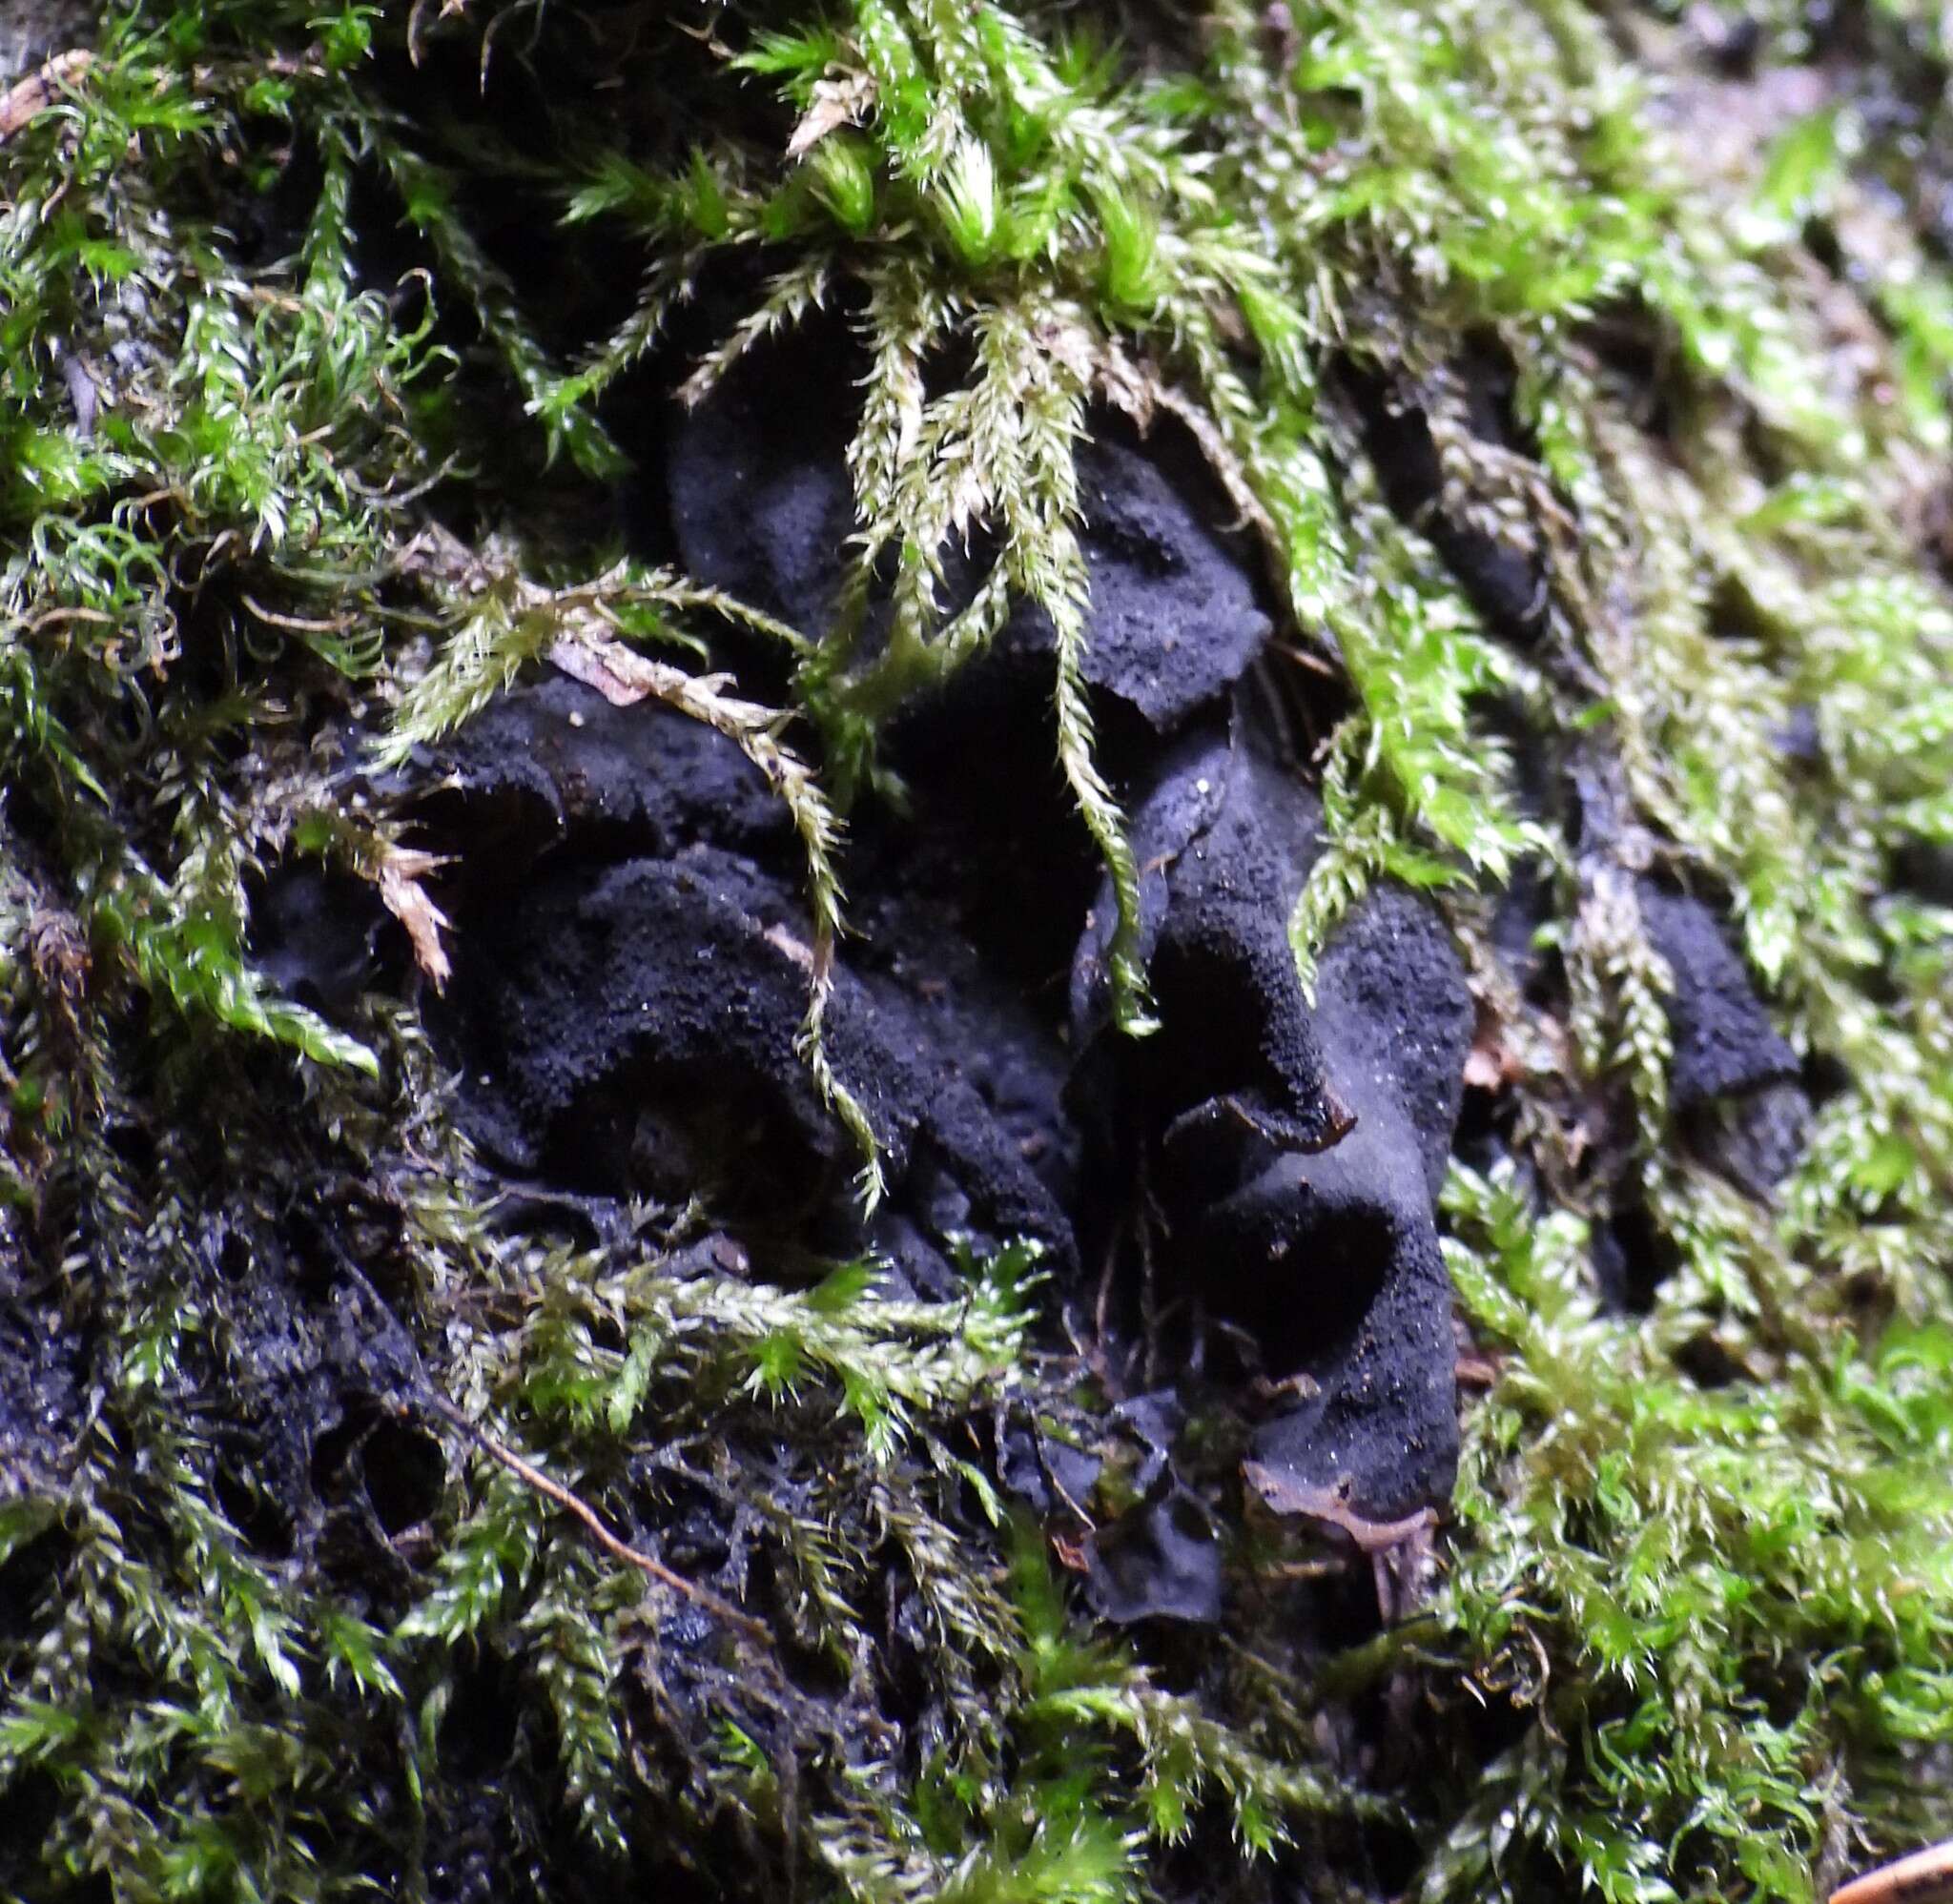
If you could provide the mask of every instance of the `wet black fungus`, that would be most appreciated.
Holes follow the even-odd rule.
[[[441,766],[448,826],[466,829],[478,800],[502,844],[492,891],[468,904],[445,1026],[465,1057],[462,1103],[476,1138],[506,1168],[596,1195],[685,1197],[701,1180],[716,1186],[737,1215],[790,1214],[812,1222],[830,1246],[879,1245],[925,1289],[948,1294],[943,1254],[956,1233],[992,1240],[1028,1234],[1068,1259],[1071,1228],[1038,1163],[1061,1166],[1068,1145],[1054,1121],[1063,1056],[1053,1037],[999,988],[976,996],[941,984],[942,956],[918,971],[840,972],[827,1018],[826,1044],[837,1075],[868,1112],[895,1194],[874,1235],[851,1231],[852,1180],[861,1157],[823,1103],[796,1042],[807,1009],[811,949],[797,860],[762,777],[733,744],[687,718],[651,706],[617,711],[582,685],[560,680],[505,697],[496,721],[478,723]],[[954,925],[933,914],[909,930],[938,944]],[[613,736],[620,712],[637,730],[627,750]]]
[[[1908,844],[1896,857],[1894,883],[1900,890],[1930,905],[1953,909],[1953,845],[1921,841]]]
[[[1457,1117],[1473,1015],[1462,967],[1436,914],[1409,895],[1385,888],[1361,904],[1324,951],[1315,1006],[1306,1004],[1285,929],[1319,844],[1313,798],[1248,738],[1218,736],[1185,747],[1135,823],[1145,880],[1147,935],[1164,1029],[1143,1044],[1109,1038],[1102,1028],[1104,924],[1086,935],[1073,985],[1081,1050],[1110,1068],[1100,1093],[1157,1137],[1156,1187],[1172,1219],[1175,1260],[1212,1309],[1255,1332],[1272,1374],[1306,1398],[1259,1432],[1255,1458],[1309,1488],[1335,1489],[1360,1511],[1382,1519],[1448,1493],[1457,1450],[1449,1285],[1438,1248],[1432,1207]]]
[[[372,885],[299,860],[278,867],[252,907],[253,956],[277,992],[328,1016],[339,1017],[351,1010],[380,972],[379,946],[387,919]]]
[[[1522,647],[1540,641],[1549,624],[1549,599],[1544,566],[1536,552],[1493,533],[1449,502],[1439,452],[1427,415],[1413,396],[1379,375],[1351,372],[1349,382],[1364,419],[1368,447],[1387,499],[1395,515],[1427,537],[1489,625]],[[1489,444],[1507,448],[1511,433],[1503,414],[1497,374],[1485,364],[1470,361],[1460,368],[1471,433]]]
[[[1714,1099],[1796,1079],[1799,1070],[1798,1056],[1771,1021],[1755,990],[1746,968],[1716,913],[1702,901],[1643,880],[1638,892],[1641,915],[1651,941],[1671,969],[1675,986],[1669,1007],[1674,1051],[1670,1083],[1672,1099],[1678,1109],[1688,1110]]]
[[[725,1220],[821,1254],[874,1248],[912,1290],[953,1294],[955,1245],[1033,1236],[1065,1276],[1116,1242],[1107,1222],[1142,1170],[1164,1223],[1161,1256],[1172,1291],[1260,1341],[1263,1365],[1289,1399],[1255,1441],[1261,1463],[1381,1518],[1444,1496],[1455,1463],[1454,1335],[1431,1207],[1458,1109],[1473,1015],[1461,967],[1434,911],[1390,889],[1363,902],[1325,951],[1316,1003],[1305,999],[1286,933],[1290,909],[1321,845],[1315,801],[1262,725],[1244,679],[1271,631],[1251,568],[1184,441],[1108,431],[1081,456],[1082,542],[1093,580],[1086,670],[1108,721],[1131,717],[1126,801],[1142,874],[1143,943],[1164,1026],[1142,1041],[1110,1029],[1104,965],[1112,897],[1079,882],[1069,1002],[1039,920],[1051,900],[1011,883],[1034,838],[1059,841],[1059,891],[1079,832],[1059,777],[1011,754],[984,679],[1050,685],[1050,629],[1020,612],[977,673],[908,727],[930,738],[904,753],[916,824],[862,814],[848,869],[854,920],[827,1017],[828,1056],[874,1126],[892,1194],[865,1225],[851,1186],[859,1160],[795,1047],[807,1002],[811,934],[797,842],[763,779],[730,741],[652,704],[617,710],[582,685],[556,678],[508,693],[425,764],[421,814],[431,844],[457,853],[455,978],[433,1021],[461,1073],[463,1115],[485,1158],[526,1194],[676,1199],[704,1184]],[[674,430],[667,474],[674,542],[690,572],[812,632],[830,625],[852,517],[844,455],[846,379],[754,362]],[[1142,1506],[1103,1536],[1093,1589],[1111,1617],[1208,1618],[1218,1608],[1220,1544],[1191,1525],[1163,1454]],[[1038,1442],[1001,1450],[1015,1489],[1042,1505],[1091,1483],[1088,1455]]]
[[[1091,583],[1083,670],[1088,682],[1139,712],[1156,731],[1167,732],[1243,676],[1273,631],[1238,536],[1223,532],[1230,512],[1190,444],[1162,427],[1142,449],[1112,417],[1100,416],[1078,455],[1082,549]],[[816,331],[784,352],[750,359],[677,428],[668,467],[669,509],[680,555],[688,572],[817,636],[833,626],[854,516],[845,455],[847,379],[835,376],[833,342]],[[991,665],[1008,669],[1049,657],[1055,645],[1050,624],[1040,612],[1019,609],[995,643]],[[966,604],[977,584],[977,556],[952,551],[944,598],[952,610]],[[864,653],[874,649],[873,627],[864,631]]]
[[[1691,1149],[1751,1196],[1764,1201],[1803,1155],[1812,1110],[1797,1053],[1778,1033],[1721,919],[1701,900],[1664,890],[1650,879],[1639,888],[1639,907],[1651,939],[1669,966],[1675,985],[1668,1011],[1674,1043],[1670,1091]]]
[[[1204,1625],[1219,1624],[1223,1610],[1223,1547],[1208,1511],[1187,1488],[1173,1484],[1158,1499],[1131,1510],[1093,1535],[1087,1545],[1086,1597],[1097,1613],[1115,1624],[1127,1625],[1145,1619],[1166,1619]]]

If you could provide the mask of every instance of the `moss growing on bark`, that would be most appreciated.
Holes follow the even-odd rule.
[[[1952,302],[1943,260],[1943,49],[1903,8],[1675,20],[1538,1],[1094,11],[856,0],[825,10],[212,4],[113,9],[89,50],[10,94],[0,157],[0,1781],[12,1814],[0,1882],[19,1898],[583,1895],[661,1880],[709,1894],[1094,1900],[1160,1895],[1811,1897],[1863,1855],[1953,1830],[1953,1340],[1952,604],[1943,574]],[[1335,1545],[1253,1519],[1233,1540],[1223,1631],[1111,1642],[999,1480],[1008,1423],[1061,1433],[1098,1408],[1028,1251],[969,1265],[963,1300],[894,1301],[848,1265],[817,1278],[712,1255],[709,1211],[645,1207],[599,1246],[494,1204],[409,987],[301,1002],[249,952],[274,862],[374,887],[430,975],[443,957],[427,865],[405,835],[397,769],[572,636],[646,650],[662,699],[738,738],[794,809],[816,925],[804,1054],[825,1084],[821,1009],[848,860],[833,817],[898,793],[877,747],[894,710],[954,682],[1025,600],[1049,617],[1058,758],[1122,913],[1111,958],[1126,1028],[1149,1021],[1126,814],[1094,747],[1074,453],[1096,407],[1188,430],[1256,538],[1285,616],[1278,657],[1340,684],[1317,760],[1329,841],[1292,922],[1304,967],[1371,882],[1396,878],[1440,894],[1476,980],[1479,1084],[1501,1139],[1456,1165],[1446,1207],[1469,1354],[1465,1467],[1428,1603],[1342,1649],[1295,1618]],[[830,626],[788,627],[605,544],[603,498],[632,464],[648,374],[689,401],[819,307],[842,313],[864,353],[848,573]],[[1820,1103],[1776,1202],[1734,1189],[1722,1133],[1675,1095],[1674,972],[1649,925],[1657,889],[1717,901]],[[619,1539],[762,1623],[765,1639],[623,1560],[465,1433],[450,1410],[577,1492]],[[710,675],[730,616],[786,657],[778,711]],[[1542,892],[1526,978],[1497,933],[1514,876]],[[991,561],[960,597],[944,565],[974,533]],[[1623,1253],[1667,1272],[1619,1301]],[[668,335],[709,335],[675,374]]]

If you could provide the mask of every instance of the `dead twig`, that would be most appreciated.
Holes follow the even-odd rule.
[[[300,617],[272,610],[262,605],[249,592],[243,592],[240,597],[246,607],[260,621],[271,626],[304,633],[342,634],[355,625],[355,618],[345,613],[328,618]]]
[[[1832,1894],[1830,1904],[1943,1904],[1953,1897],[1953,1840],[1947,1840],[1891,1863],[1859,1877]]]
[[[773,1639],[769,1628],[716,1593],[684,1576],[655,1558],[629,1546],[611,1532],[593,1509],[569,1488],[555,1481],[461,1411],[443,1396],[434,1394],[425,1398],[434,1410],[535,1491],[565,1509],[579,1520],[605,1551],[770,1647]]]

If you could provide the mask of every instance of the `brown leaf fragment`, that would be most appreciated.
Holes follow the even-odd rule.
[[[58,99],[62,87],[75,85],[93,64],[93,54],[86,50],[74,50],[51,58],[0,95],[0,141],[6,140]]]
[[[1467,1055],[1463,1072],[1463,1080],[1468,1087],[1497,1093],[1505,1081],[1506,1073],[1502,1051],[1475,1042]]]
[[[383,904],[406,931],[418,967],[440,992],[451,974],[451,963],[441,939],[441,932],[451,923],[430,897],[420,881],[444,861],[441,856],[397,845],[387,847],[375,879]]]
[[[765,940],[803,971],[811,973],[816,965],[814,950],[782,925],[777,923],[767,928],[764,933]]]
[[[842,125],[858,123],[873,104],[875,91],[873,77],[865,72],[853,72],[817,81],[809,107],[791,137],[785,154],[790,162],[800,159],[823,138]]]
[[[1091,1569],[1091,1561],[1087,1550],[1079,1544],[1061,1535],[1052,1536],[1052,1548],[1058,1560],[1069,1571],[1087,1575]]]
[[[483,556],[437,522],[421,530],[400,554],[399,567],[401,574],[454,590],[477,591],[488,588],[491,579],[489,565]]]
[[[629,706],[648,697],[654,690],[635,665],[643,660],[618,643],[597,645],[581,640],[562,639],[553,644],[548,652],[549,661],[564,673],[595,689],[613,706]]]
[[[1524,1075],[1524,1063],[1505,1036],[1505,1026],[1498,1015],[1482,998],[1479,1002],[1473,1041],[1464,1064],[1463,1078],[1465,1085],[1494,1094]]]
[[[1273,1512],[1313,1520],[1346,1534],[1370,1563],[1380,1613],[1386,1625],[1393,1625],[1415,1609],[1424,1597],[1431,1569],[1437,1516],[1429,1506],[1396,1521],[1375,1522],[1352,1509],[1340,1490],[1307,1485],[1264,1464],[1251,1461],[1244,1464],[1243,1476]]]
[[[730,674],[690,675],[676,666],[641,654],[624,643],[602,635],[580,634],[558,639],[548,650],[548,658],[559,669],[603,694],[614,706],[627,707],[652,696],[710,726],[745,746],[744,737],[766,731],[776,717],[771,709],[732,697],[728,691],[735,683]],[[779,785],[780,768],[755,757],[771,783]]]
[[[1366,1555],[1375,1555],[1404,1544],[1429,1526],[1434,1518],[1429,1507],[1395,1522],[1375,1522],[1356,1512],[1337,1490],[1307,1485],[1263,1463],[1250,1461],[1244,1464],[1244,1476],[1270,1509],[1281,1515],[1294,1515],[1320,1521],[1348,1535]]]

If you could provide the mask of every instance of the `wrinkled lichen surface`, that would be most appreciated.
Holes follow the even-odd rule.
[[[1945,27],[1912,5],[1588,8],[1565,0],[1022,9],[964,0],[660,6],[154,0],[20,16],[0,133],[0,1895],[49,1899],[612,1897],[1812,1899],[1855,1866],[1953,1830],[1953,608]]]

